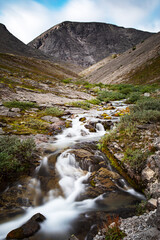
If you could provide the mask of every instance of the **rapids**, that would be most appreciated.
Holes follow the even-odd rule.
[[[41,229],[36,235],[38,240],[41,239],[67,240],[74,231],[73,224],[80,215],[80,214],[84,214],[101,209],[98,203],[102,201],[107,205],[106,209],[103,205],[103,210],[107,209],[109,205],[115,205],[110,207],[121,207],[121,202],[125,201],[123,200],[119,202],[115,200],[109,204],[107,198],[105,198],[105,194],[93,199],[77,200],[77,197],[87,189],[87,180],[91,173],[81,169],[78,162],[76,162],[75,156],[64,148],[70,147],[77,142],[96,141],[106,133],[101,122],[98,122],[97,118],[104,112],[112,117],[112,121],[117,121],[118,118],[112,116],[117,110],[126,108],[126,105],[122,102],[112,102],[116,109],[101,111],[94,110],[85,112],[69,119],[72,123],[72,127],[66,129],[61,133],[56,136],[56,140],[51,144],[60,152],[61,152],[57,158],[55,166],[56,171],[59,177],[59,184],[62,194],[57,196],[56,189],[51,189],[47,194],[49,198],[44,198],[42,204],[34,207],[30,207],[26,209],[24,214],[8,221],[0,224],[0,240],[4,239],[6,237],[7,233],[23,224],[36,213],[41,213],[47,218],[41,225]],[[45,175],[47,175],[49,171],[48,159],[50,155],[46,155],[42,160],[39,167],[36,170],[35,176],[30,183],[36,192],[35,197],[40,196],[41,194],[41,186],[40,182],[36,177],[43,167],[45,170]],[[121,191],[133,196],[138,199],[144,199],[144,196],[132,189],[124,179],[122,179],[121,183],[118,187]],[[84,122],[78,120],[83,117],[86,118],[85,122],[96,122],[96,132],[89,132],[89,130],[84,127]],[[119,195],[120,199],[123,196]],[[99,120],[103,122],[103,119]]]

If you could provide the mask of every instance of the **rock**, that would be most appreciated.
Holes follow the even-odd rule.
[[[64,121],[58,120],[60,121],[57,121],[52,124],[51,123],[50,130],[53,131],[54,134],[58,134],[58,133],[62,132],[63,128],[64,130],[65,125],[65,121]]]
[[[95,127],[90,124],[86,124],[83,126],[91,132],[96,132],[96,131]]]
[[[86,121],[86,117],[82,117],[78,120],[82,122]]]
[[[152,198],[148,200],[147,205],[147,209],[154,210],[156,207],[157,209],[157,199]]]
[[[78,240],[78,239],[74,234],[72,235],[71,236],[68,240]]]
[[[109,129],[113,126],[113,122],[111,121],[102,121],[101,123],[103,126],[105,130],[111,130]]]
[[[59,118],[50,116],[45,116],[40,119],[47,121],[48,122],[56,123],[54,122],[59,122],[60,121]]]
[[[147,166],[144,170],[143,168],[142,175],[142,180],[145,181],[145,180],[149,181],[154,177],[155,173],[154,171]]]
[[[17,112],[15,113],[22,111],[18,108],[11,108],[12,113],[13,112]]]
[[[157,208],[156,217],[157,229],[160,230],[160,198],[158,198],[157,201]]]
[[[0,135],[3,135],[5,133],[1,127],[0,128]]]
[[[6,239],[22,239],[32,236],[40,229],[40,224],[38,224],[42,222],[46,219],[42,214],[38,213],[36,214],[32,217],[24,224],[20,227],[16,229],[15,229],[8,233]]]

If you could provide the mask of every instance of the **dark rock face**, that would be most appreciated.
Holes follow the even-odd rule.
[[[51,56],[58,61],[64,61],[69,62],[83,66],[87,66],[91,65],[112,54],[121,53],[134,46],[152,35],[151,33],[140,31],[135,29],[119,27],[111,24],[91,22],[92,23],[68,22],[63,22],[63,23],[56,25],[33,40],[28,45],[32,47],[40,50],[44,53]]]
[[[37,50],[32,48],[25,44],[9,32],[5,26],[6,25],[0,24],[0,52],[3,53],[9,53],[18,55],[23,56],[30,57],[34,57],[42,59],[49,59],[45,54]]]
[[[33,216],[33,217],[20,227],[11,231],[12,232],[9,232],[6,238],[7,239],[23,239],[27,237],[29,237],[33,235],[40,229],[40,225],[39,223],[44,221],[46,219],[42,214],[38,213]]]

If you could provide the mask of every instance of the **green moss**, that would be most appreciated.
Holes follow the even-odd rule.
[[[103,146],[102,149],[102,153],[103,151],[109,160],[112,166],[117,170],[120,175],[124,177],[131,186],[136,189],[141,191],[142,190],[142,186],[139,182],[138,184],[135,179],[132,179],[128,176],[123,168],[122,164],[120,164],[116,158],[114,156],[109,150],[107,147],[108,146]]]

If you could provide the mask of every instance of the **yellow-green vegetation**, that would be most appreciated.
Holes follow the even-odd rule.
[[[56,116],[54,117],[59,117],[63,115],[64,113],[64,111],[59,109],[58,107],[49,107],[51,108],[46,108],[42,113],[43,116],[47,115]]]
[[[18,108],[22,110],[24,110],[32,108],[36,108],[39,106],[35,103],[26,101],[27,102],[23,102],[14,100],[14,101],[3,102],[3,104],[5,107],[12,108]]]
[[[0,137],[0,182],[6,181],[10,181],[17,178],[23,173],[27,173],[31,168],[33,161],[35,157],[35,144],[33,139],[29,138],[25,140],[22,140],[17,137],[13,136],[12,137],[8,136],[7,136]]]
[[[67,104],[74,107],[81,108],[87,110],[91,109],[90,108],[90,103],[86,101],[78,101],[74,102],[71,102]]]
[[[140,131],[138,127],[140,125],[154,123],[154,131],[159,131],[160,117],[160,99],[152,98],[145,98],[138,101],[134,106],[130,107],[130,112],[127,114],[121,117],[120,121],[117,126],[115,130],[104,136],[101,140],[99,145],[102,149],[108,156],[113,166],[117,168],[119,172],[121,167],[122,169],[124,163],[128,165],[136,174],[140,173],[145,165],[146,160],[148,156],[152,153],[153,149],[149,146],[148,137],[142,137],[144,132],[144,130]],[[125,154],[119,166],[117,163],[112,157],[111,154],[109,156],[109,150],[111,142],[116,142],[119,146],[124,145],[121,153]]]
[[[137,67],[135,72],[135,70],[130,72],[128,75],[129,82],[132,83],[141,84],[145,84],[149,82],[151,82],[160,83],[160,56],[159,56],[155,58],[151,60],[150,60],[146,63],[138,68]]]
[[[85,101],[87,102],[94,105],[98,105],[102,102],[98,99],[96,98],[88,100]]]

